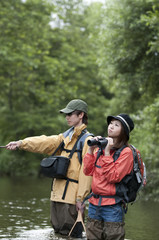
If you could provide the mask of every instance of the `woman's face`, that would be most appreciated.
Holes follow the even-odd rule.
[[[118,136],[120,135],[122,128],[122,123],[118,120],[112,119],[108,127],[108,136],[114,138],[120,137]]]

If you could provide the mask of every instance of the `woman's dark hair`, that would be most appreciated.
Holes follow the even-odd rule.
[[[122,124],[121,125],[121,131],[119,136],[118,136],[116,144],[115,144],[117,148],[120,148],[124,145],[128,146],[128,137],[126,133]]]
[[[88,125],[88,117],[87,113],[84,112],[84,117],[83,115],[82,123],[85,123],[83,124]],[[74,112],[77,116],[81,113],[83,112],[79,110],[75,110],[75,112]]]

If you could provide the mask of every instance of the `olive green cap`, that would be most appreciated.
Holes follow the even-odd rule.
[[[68,114],[76,110],[77,110],[87,113],[88,109],[87,103],[82,100],[78,99],[73,99],[75,100],[70,101],[65,108],[60,110],[60,113],[63,113]]]

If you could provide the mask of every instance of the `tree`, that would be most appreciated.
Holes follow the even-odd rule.
[[[105,9],[105,17],[103,21],[102,30],[101,47],[99,63],[101,64],[100,75],[105,76],[105,80],[113,95],[109,106],[108,111],[112,110],[115,114],[121,112],[126,112],[132,115],[135,122],[135,130],[133,131],[131,139],[134,145],[140,149],[147,166],[148,173],[151,178],[148,178],[151,188],[158,189],[157,185],[158,179],[157,175],[159,171],[158,148],[158,139],[159,131],[158,126],[159,122],[158,115],[158,107],[159,101],[158,97],[159,81],[159,71],[158,67],[159,63],[159,58],[158,49],[159,44],[158,39],[159,29],[158,25],[159,21],[159,6],[158,1],[154,0],[136,0],[132,1],[128,0],[116,0],[107,2],[107,6]],[[156,194],[158,190],[154,193],[150,188],[147,188],[150,193],[150,196],[157,196]]]
[[[112,90],[111,90],[116,96],[111,103],[114,105],[115,98],[122,99],[119,109],[123,109],[128,112],[133,112],[152,102],[154,98],[158,93],[157,89],[159,84],[158,78],[159,72],[156,68],[159,62],[159,58],[155,51],[150,51],[150,43],[158,31],[158,27],[152,28],[143,22],[143,16],[148,14],[152,9],[155,1],[147,1],[137,0],[133,1],[127,0],[121,1],[115,0],[108,3],[106,10],[102,33],[102,40],[104,48],[101,48],[101,61],[102,63],[101,74],[107,76],[106,80],[109,85],[111,81]],[[155,88],[154,86],[155,81]]]
[[[1,90],[1,105],[2,103],[0,124],[1,128],[1,142],[7,142],[13,140],[23,139],[24,137],[44,134],[49,135],[58,133],[66,129],[64,117],[57,113],[69,101],[74,98],[81,98],[87,101],[90,106],[90,128],[99,133],[103,133],[105,129],[105,123],[99,119],[104,117],[104,110],[107,105],[107,101],[105,101],[105,96],[101,95],[101,89],[105,93],[101,80],[98,76],[98,65],[96,61],[97,47],[94,40],[98,33],[98,23],[94,32],[92,24],[91,27],[86,19],[92,20],[93,12],[86,6],[82,5],[80,0],[60,1],[54,1],[53,5],[51,1],[31,0],[26,1],[2,1],[0,4],[2,16],[0,23],[2,28],[1,37],[1,76],[0,86]],[[13,160],[18,169],[20,169],[17,153],[13,154],[6,153],[3,157],[5,172],[10,171]],[[20,152],[20,157],[24,159],[23,165],[31,164],[30,170],[33,166],[33,162],[27,159],[28,155]],[[55,21],[54,16],[57,16],[59,20],[59,26]],[[100,14],[96,14],[96,19],[100,17]],[[39,159],[39,156],[34,157]]]

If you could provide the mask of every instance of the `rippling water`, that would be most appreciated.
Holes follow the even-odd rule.
[[[61,238],[61,236],[55,235],[53,230],[51,227],[49,218],[50,214],[50,199],[49,199],[51,184],[51,180],[44,178],[40,179],[32,178],[0,178],[0,239],[13,240],[63,240],[67,238]],[[132,240],[159,240],[159,230],[158,226],[159,218],[158,211],[159,213],[159,204],[157,203],[147,202],[147,203],[139,201],[132,206],[129,206],[128,214],[126,214],[126,238]],[[85,233],[82,239],[86,240]]]
[[[51,227],[49,219],[50,211],[50,201],[49,197],[50,193],[51,180],[47,179],[23,178],[13,178],[9,179],[4,177],[0,182],[0,218],[0,238],[8,240],[14,240],[12,239],[21,240],[35,240],[66,239],[56,235],[56,237],[53,230]]]
[[[20,239],[25,238],[25,235],[31,236],[31,235],[39,232],[39,236],[43,232],[50,231],[48,220],[48,216],[44,214],[44,209],[46,209],[45,205],[46,206],[49,205],[49,200],[46,198],[40,199],[40,200],[36,198],[33,198],[29,200],[21,200],[23,199],[17,200],[1,201],[1,210],[2,208],[4,213],[0,214],[0,235],[1,239],[2,237],[6,239],[15,239],[19,234],[21,235]],[[34,231],[33,231],[29,229],[34,229]],[[44,229],[41,228],[46,228]]]

